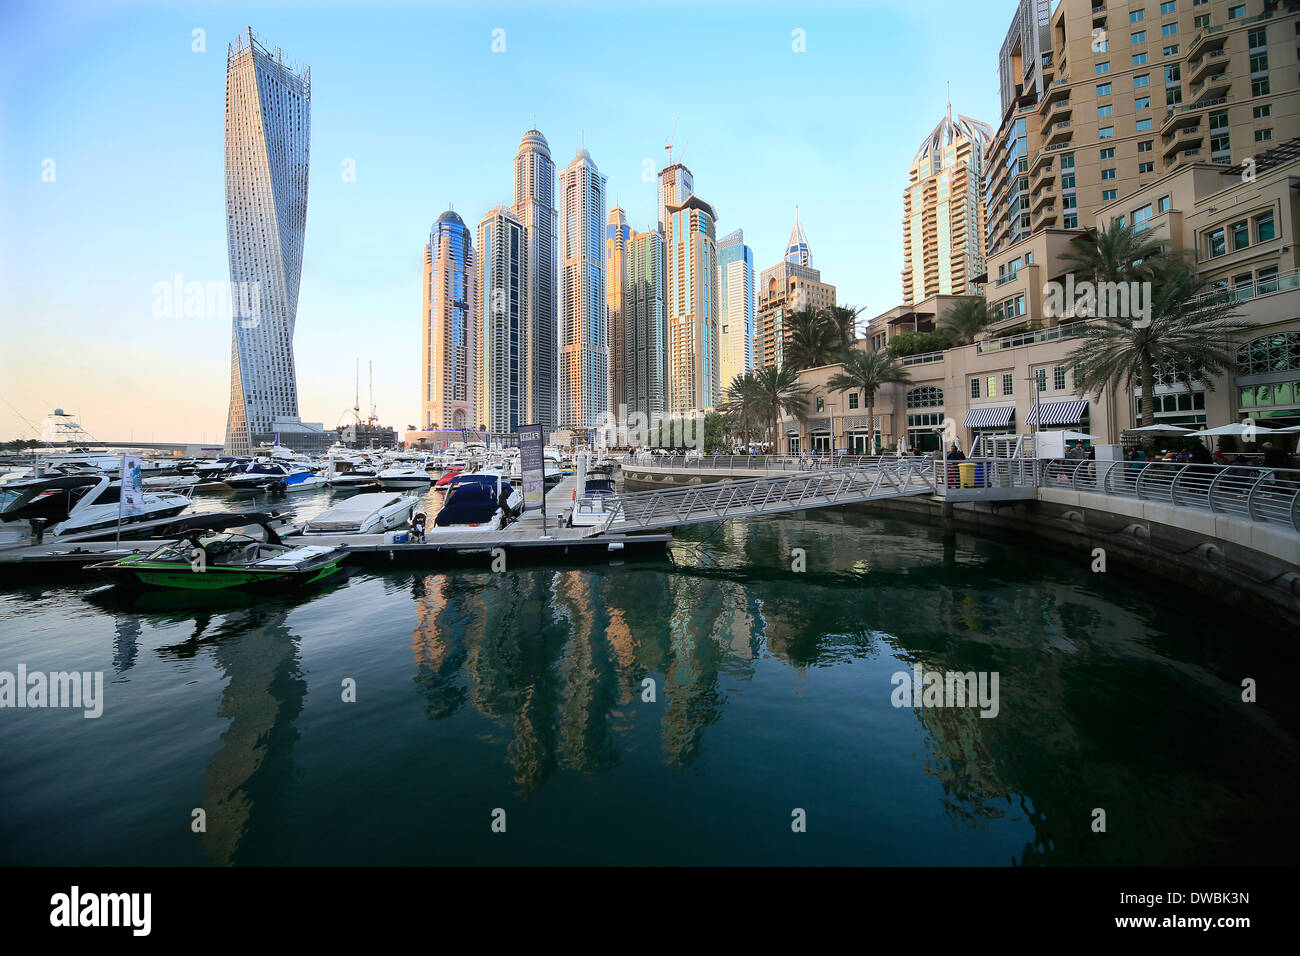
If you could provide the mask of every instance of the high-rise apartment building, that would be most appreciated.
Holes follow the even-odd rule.
[[[620,207],[616,206],[610,210],[605,233],[606,308],[609,350],[610,386],[610,414],[618,417],[621,405],[627,405],[626,382],[625,320],[623,303],[625,279],[625,258],[626,246],[631,234],[625,213]]]
[[[603,234],[606,215],[606,177],[600,174],[588,151],[580,147],[569,165],[560,174],[560,324],[558,425],[563,428],[590,428],[598,426],[609,409],[609,381]]]
[[[628,414],[639,413],[647,416],[662,415],[665,410],[667,368],[665,348],[664,268],[664,237],[655,227],[643,232],[632,232],[624,248],[624,293],[623,300],[624,336],[625,396]]]
[[[666,306],[666,349],[668,365],[667,412],[672,413],[703,411],[718,404],[719,359],[718,324],[720,309],[715,210],[707,203],[692,194],[680,204],[667,206],[668,230],[665,238]]]
[[[836,286],[821,281],[819,270],[784,260],[776,265],[762,271],[758,285],[756,307],[754,362],[756,368],[782,365],[784,361],[784,345],[789,333],[785,320],[793,313],[804,310],[822,310],[836,305]]]
[[[720,366],[719,391],[724,398],[731,383],[736,377],[752,370],[755,327],[755,283],[753,250],[744,243],[743,230],[736,230],[718,241],[718,253],[720,288]]]
[[[1095,225],[1098,208],[1138,189],[1189,162],[1242,163],[1300,132],[1300,71],[1296,66],[1296,17],[1271,0],[1139,0],[1123,3],[1094,0],[1060,0],[1053,11],[1046,0],[1023,0],[1003,51],[1001,66],[1003,117],[991,149],[988,178],[988,253],[1006,248],[1034,232],[1050,228],[1073,229]]]
[[[265,49],[250,29],[228,47],[225,116],[225,186],[228,256],[232,302],[237,304],[232,326],[231,385],[225,451],[234,455],[248,455],[254,445],[268,442],[279,420],[297,421],[299,414],[293,346],[301,273],[308,194],[311,81],[309,67],[299,71],[285,64],[281,52]]]
[[[694,184],[692,172],[681,163],[669,165],[660,171],[658,179],[658,230],[663,235],[667,235],[669,217],[667,208],[671,205],[679,205],[694,192]]]
[[[476,429],[482,424],[477,403],[479,395],[477,372],[482,363],[480,328],[476,318],[478,266],[469,230],[454,211],[449,210],[438,216],[425,249],[422,357],[422,427],[426,429]]]
[[[557,213],[555,199],[556,169],[545,137],[533,128],[524,135],[515,158],[514,212],[525,227],[527,252],[526,272],[527,276],[523,354],[523,386],[526,424],[540,423],[546,431],[556,426],[557,376]]]
[[[528,410],[526,369],[527,365],[526,342],[528,272],[527,231],[518,217],[507,207],[499,206],[489,212],[478,225],[477,242],[479,265],[478,292],[474,314],[479,333],[481,362],[477,372],[479,418],[489,431],[496,434],[510,434],[523,424]]]
[[[903,300],[906,304],[936,295],[963,294],[971,290],[975,280],[984,274],[984,211],[983,196],[985,153],[994,133],[987,124],[959,115],[954,122],[950,104],[946,115],[922,143],[909,170],[908,186],[904,192],[903,234],[904,238]]]

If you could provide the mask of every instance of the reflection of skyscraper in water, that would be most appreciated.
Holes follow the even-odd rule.
[[[113,662],[114,672],[119,674],[133,667],[138,653],[139,640],[142,628],[139,618],[118,618],[115,622],[115,634],[113,644]]]
[[[601,593],[592,594],[603,585],[603,575],[584,571],[570,571],[557,574],[553,582],[553,604],[558,616],[568,622],[569,633],[561,663],[563,675],[559,724],[559,751],[566,768],[586,773],[609,768],[618,762],[618,753],[612,737],[612,712],[618,701],[616,672],[607,636],[609,619]]]
[[[664,706],[661,735],[667,766],[679,769],[689,766],[701,752],[704,729],[721,716],[722,702],[718,687],[718,668],[723,655],[717,643],[708,637],[719,612],[718,603],[720,591],[711,581],[682,575],[668,579],[673,595],[675,608],[669,620],[670,659],[665,673]]]
[[[441,719],[452,716],[466,701],[468,693],[459,674],[467,658],[464,628],[440,619],[448,603],[446,592],[448,587],[446,575],[430,575],[416,579],[414,587],[417,623],[411,639],[416,669],[415,681],[428,701],[426,711],[432,719]]]
[[[197,837],[212,861],[220,865],[236,864],[241,843],[256,824],[255,809],[261,801],[272,800],[288,786],[293,774],[290,754],[298,735],[293,724],[302,709],[308,686],[300,667],[296,638],[285,625],[288,607],[269,612],[256,611],[227,617],[211,644],[213,660],[227,681],[217,714],[230,720],[205,775],[203,807],[206,813],[206,831]]]

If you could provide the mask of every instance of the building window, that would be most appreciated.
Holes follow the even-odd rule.
[[[1179,54],[1179,44],[1172,44],[1164,47],[1162,52],[1164,57],[1175,56]]]
[[[1035,370],[1036,387],[1038,392],[1045,392],[1047,389],[1047,371],[1045,367]]]
[[[1100,158],[1103,160],[1113,159],[1115,155],[1115,147],[1108,147],[1100,150]]]
[[[1150,78],[1150,74],[1143,74],[1134,77],[1134,88],[1140,88],[1149,86]]]
[[[1105,118],[1111,116],[1113,111],[1112,105],[1108,105],[1102,106],[1098,108],[1098,118]]]
[[[1157,207],[1159,212],[1163,213],[1170,208],[1171,198],[1168,194],[1159,198]]]
[[[817,412],[821,412],[824,411],[824,396],[817,396],[815,402]]]
[[[1138,164],[1138,171],[1140,175],[1154,172],[1154,162],[1148,161],[1146,162],[1142,162]]]
[[[1165,84],[1170,85],[1181,82],[1181,72],[1180,65],[1172,65],[1164,69],[1165,77]]]
[[[1145,152],[1149,152],[1153,150],[1153,140],[1148,140],[1146,141],[1139,141],[1137,145],[1137,151],[1140,153]]]
[[[1011,396],[1013,393],[1013,376],[1009,373],[1002,374],[1002,394],[1005,396]]]
[[[980,398],[980,381],[977,377],[970,380],[970,398]]]
[[[1252,114],[1254,119],[1267,118],[1271,116],[1271,105],[1266,104],[1266,105],[1257,106],[1253,107]]]
[[[1249,61],[1251,74],[1266,72],[1268,69],[1268,56],[1266,52],[1262,52],[1252,54]]]
[[[1113,127],[1105,127],[1099,128],[1098,133],[1099,138],[1113,138],[1114,134],[1114,128]]]
[[[1177,22],[1171,22],[1162,25],[1161,30],[1162,36],[1172,36],[1178,34],[1178,26]]]
[[[1104,180],[1116,179],[1116,168],[1105,168],[1101,170],[1101,179]]]
[[[1266,129],[1260,129],[1255,131],[1254,136],[1256,142],[1262,142],[1271,141],[1273,137],[1271,128]]]
[[[1225,229],[1220,228],[1210,232],[1207,237],[1208,241],[1208,257],[1212,258],[1224,255],[1226,251]]]
[[[1146,31],[1139,31],[1131,34],[1131,44],[1146,43]]]
[[[1194,17],[1193,23],[1194,29],[1201,29],[1208,28],[1211,24],[1211,14],[1206,14],[1204,15],[1199,15]]]
[[[1103,201],[1110,201],[1117,198],[1117,189],[1107,189],[1102,191],[1102,197]]]
[[[1144,110],[1150,108],[1150,99],[1149,95],[1144,97],[1135,97],[1135,110]]]
[[[1246,8],[1244,4],[1228,8],[1228,20],[1243,18],[1245,16]]]
[[[1053,384],[1054,390],[1060,391],[1066,389],[1066,370],[1064,366],[1056,366],[1053,370]]]
[[[1248,45],[1251,50],[1266,48],[1266,27],[1262,27],[1253,29],[1248,32]],[[1296,24],[1300,28],[1300,23]],[[1296,31],[1300,34],[1300,29]]]
[[[1175,106],[1181,104],[1182,100],[1181,88],[1178,86],[1174,86],[1166,88],[1166,106]]]
[[[1145,13],[1144,9],[1138,9],[1136,10],[1130,11],[1130,22],[1135,23],[1144,20]]]
[[[855,392],[850,392],[848,396],[848,409],[857,409],[859,406],[859,393]]]
[[[1132,222],[1134,230],[1141,230],[1148,227],[1152,214],[1152,206],[1148,204],[1133,212]]]
[[[1137,120],[1136,127],[1136,131],[1141,132],[1151,130],[1153,121],[1150,119]]]
[[[1100,75],[1109,73],[1110,69],[1110,65],[1109,62],[1100,62],[1095,64],[1095,74]]]
[[[1078,227],[1078,219],[1077,214],[1069,214],[1063,216],[1063,220],[1062,227],[1066,229],[1073,229]]]
[[[941,407],[944,403],[944,394],[942,389],[934,386],[919,386],[908,391],[906,395],[906,407],[910,408],[931,407]],[[974,379],[973,383],[978,385],[978,380]]]
[[[1131,65],[1134,66],[1145,65],[1148,61],[1148,53],[1142,53],[1133,55]]]
[[[1275,239],[1274,219],[1273,212],[1270,211],[1257,216],[1255,220],[1257,241],[1262,242]]]
[[[1162,15],[1170,14],[1176,12],[1176,4],[1175,0],[1168,0],[1160,4],[1160,11]]]
[[[1268,78],[1253,79],[1251,87],[1252,91],[1252,96],[1268,95],[1270,91],[1270,86]]]
[[[1106,83],[1104,84],[1098,84],[1096,88],[1096,94],[1098,97],[1111,95],[1111,83]]]

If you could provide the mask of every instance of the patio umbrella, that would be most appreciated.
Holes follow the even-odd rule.
[[[1068,441],[1095,441],[1099,440],[1097,436],[1077,431],[1065,430],[1063,438]]]
[[[1271,430],[1270,434],[1296,434],[1300,433],[1300,425],[1296,425],[1272,429]]]
[[[1200,430],[1195,433],[1196,437],[1221,436],[1241,436],[1257,434],[1271,434],[1275,430],[1256,424],[1248,424],[1239,422],[1227,424],[1213,429]]]
[[[1192,434],[1195,430],[1172,425],[1153,424],[1149,426],[1123,429],[1127,433],[1132,433],[1166,437],[1186,435]]]

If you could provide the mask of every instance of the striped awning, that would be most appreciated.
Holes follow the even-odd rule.
[[[1014,411],[1014,405],[973,408],[968,411],[964,423],[964,427],[977,429],[988,428],[999,428],[1008,426]]]
[[[1041,426],[1053,426],[1079,423],[1088,407],[1087,400],[1071,400],[1046,403],[1041,404],[1042,419]],[[1038,423],[1038,407],[1034,407],[1030,411],[1026,421],[1026,426],[1032,426]]]

